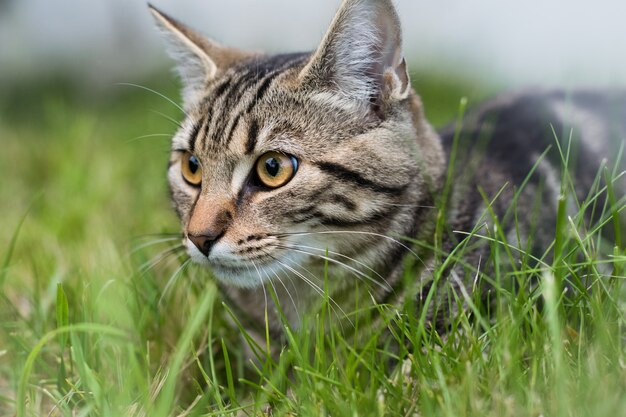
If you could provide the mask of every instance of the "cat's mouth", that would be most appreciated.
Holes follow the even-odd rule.
[[[258,287],[274,279],[280,271],[288,270],[293,260],[285,257],[283,251],[277,250],[270,245],[245,248],[232,251],[227,244],[216,244],[208,255],[201,253],[193,243],[187,240],[186,245],[188,253],[193,262],[210,270],[217,280],[226,285],[248,288]]]
[[[212,271],[213,275],[217,280],[226,285],[247,288],[253,288],[262,286],[266,282],[270,280],[270,276],[266,272],[267,268],[271,268],[271,264],[265,264],[261,265],[257,264],[253,265],[244,264],[238,265],[227,265],[216,263],[212,263],[209,269]]]

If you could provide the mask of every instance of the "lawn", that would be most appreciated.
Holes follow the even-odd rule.
[[[236,315],[220,295],[207,272],[193,267],[180,270],[182,254],[171,250],[180,229],[169,202],[165,178],[169,146],[168,139],[181,115],[169,101],[142,88],[113,84],[96,91],[76,86],[67,79],[51,79],[0,85],[0,416],[206,416],[233,413],[314,416],[611,416],[626,415],[626,361],[622,283],[626,259],[619,233],[615,248],[602,237],[604,230],[585,222],[583,212],[596,208],[610,230],[624,202],[597,208],[593,194],[569,218],[562,213],[550,256],[540,260],[527,256],[508,262],[512,248],[496,231],[482,237],[490,242],[497,275],[489,277],[494,285],[490,312],[475,294],[454,294],[469,308],[452,317],[451,331],[444,337],[429,328],[412,305],[378,306],[373,314],[384,319],[386,332],[368,332],[369,321],[354,324],[364,336],[358,341],[333,324],[332,303],[312,318],[313,332],[287,331],[288,339],[278,361],[266,354],[270,340],[253,347],[259,358],[249,363],[241,358],[244,335],[234,326]],[[418,72],[413,79],[426,104],[428,117],[438,126],[455,119],[462,96],[475,103],[495,88]],[[168,74],[134,82],[176,99],[178,86]],[[462,250],[441,260],[437,274],[462,255]],[[597,194],[612,193],[598,180]],[[619,173],[599,173],[609,179]]]

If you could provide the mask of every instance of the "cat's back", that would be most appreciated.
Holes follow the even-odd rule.
[[[479,188],[488,197],[499,196],[492,206],[496,214],[503,214],[510,206],[516,192],[520,195],[517,204],[530,210],[531,201],[541,194],[544,213],[553,213],[561,187],[563,168],[567,165],[579,201],[585,200],[592,191],[603,161],[616,176],[626,168],[621,152],[626,136],[626,90],[611,91],[603,90],[580,90],[571,92],[552,90],[528,90],[499,96],[469,110],[464,117],[462,127],[449,126],[440,131],[447,159],[455,178],[456,226],[464,230],[472,227],[485,210],[485,197],[480,195]],[[614,182],[620,197],[625,194],[626,181],[622,177]],[[541,222],[550,229],[554,219],[552,215],[545,215]],[[523,183],[525,190],[519,191]]]
[[[525,162],[536,160],[536,152],[542,153],[549,147],[555,147],[557,141],[566,148],[570,139],[574,147],[580,147],[583,159],[590,157],[598,160],[615,158],[626,136],[626,90],[611,91],[590,89],[567,92],[559,90],[529,90],[501,95],[469,110],[465,116],[460,132],[456,132],[456,127],[452,125],[445,128],[440,132],[445,149],[449,157],[455,134],[459,133],[461,147],[475,151],[485,152],[490,157],[506,160],[521,168],[525,166]]]

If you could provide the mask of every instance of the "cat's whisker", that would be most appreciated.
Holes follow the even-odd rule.
[[[177,279],[179,275],[182,275],[187,268],[191,263],[191,258],[188,258],[176,269],[172,275],[168,280],[162,292],[162,294],[159,300],[159,305],[162,304],[165,297],[169,292],[171,290],[172,286]]]
[[[181,239],[178,237],[170,237],[172,238],[167,238],[159,239],[147,242],[142,244],[135,247],[131,250],[131,254],[135,253],[147,247],[153,246],[162,243],[177,241]]]
[[[270,269],[272,273],[280,283],[285,290],[294,308],[297,317],[297,321],[300,322],[300,315],[296,304],[290,292],[282,280],[279,276],[276,271],[275,271],[271,268],[263,268],[263,270],[271,284],[272,281],[266,271],[266,269]],[[275,288],[272,282],[272,285],[276,294],[278,295]],[[268,255],[267,252],[266,255]]]
[[[323,298],[326,296],[331,303],[331,308],[335,314],[339,315],[336,310],[337,308],[341,313],[348,321],[354,328],[354,324],[345,311],[341,307],[330,295],[325,293],[320,287],[311,280],[307,278],[301,273],[272,255],[268,255],[277,262],[295,274],[299,277],[306,283],[313,288],[318,295]]]
[[[338,309],[341,314],[350,324],[354,329],[355,327],[353,322],[346,313],[341,307],[334,299],[331,295],[322,290],[321,297],[327,297],[330,303],[329,306],[334,314],[339,317],[341,315],[337,311]],[[294,260],[288,258],[286,259],[291,261],[298,267],[314,278],[317,277],[305,267]],[[343,332],[343,326],[342,321],[338,321],[339,325]],[[285,270],[285,274],[289,275]]]
[[[167,120],[171,122],[176,126],[179,128],[182,128],[182,124],[175,119],[171,117],[166,114],[152,109],[152,110],[149,111],[151,112],[162,117]]]
[[[162,233],[153,233],[141,235],[134,236],[131,240],[139,240],[148,238],[159,237],[177,237],[182,239],[182,233],[180,232],[166,232]]]
[[[302,249],[309,249],[318,251],[341,257],[357,264],[365,268],[369,271],[376,275],[382,281],[388,286],[387,291],[393,291],[393,289],[386,279],[374,269],[368,265],[352,257],[345,255],[341,253],[322,248],[314,247],[315,246],[302,245],[296,242],[288,242],[289,244],[293,244]]]
[[[347,269],[351,272],[358,278],[365,282],[369,282],[376,285],[382,289],[387,292],[393,291],[393,289],[382,276],[381,278],[385,281],[385,285],[381,283],[359,270],[345,263],[330,257],[310,252],[305,250],[299,249],[299,247],[304,247],[299,245],[293,246],[281,245],[277,244],[276,247],[293,251],[311,256],[334,263],[343,267]],[[312,249],[321,250],[316,248]]]
[[[316,231],[294,232],[288,232],[280,233],[272,235],[279,238],[289,236],[303,236],[333,234],[351,234],[366,235],[375,237],[379,237],[390,241],[400,246],[406,250],[414,256],[422,265],[426,266],[426,265],[420,256],[412,250],[409,246],[390,236],[374,232],[364,231],[336,230],[328,230],[324,231]]]
[[[263,291],[264,297],[265,307],[265,311],[267,311],[268,305],[267,295],[262,276],[261,275],[258,267],[255,262],[251,260],[252,263],[257,273],[259,280],[259,282]]]
[[[149,260],[145,262],[139,266],[139,272],[144,273],[150,270],[160,263],[162,262],[171,256],[178,254],[178,252],[185,249],[182,245],[180,245],[167,249],[159,253]]]
[[[291,293],[278,274],[278,273],[272,270],[273,273],[276,277],[285,290],[294,308],[294,310],[298,322],[301,322],[301,318],[300,314],[298,310],[298,307]]]
[[[271,278],[267,272],[266,268],[261,268],[271,286],[276,296],[275,305],[276,303],[278,308],[282,308],[280,305],[280,299],[279,294]],[[289,292],[282,281],[275,272],[276,271],[271,271],[276,278],[282,285],[286,291],[294,307],[296,314],[298,322],[300,321],[300,317],[296,306],[294,301]]]
[[[117,83],[117,85],[124,86],[128,86],[137,88],[145,90],[154,94],[164,99],[181,111],[185,117],[189,117],[189,114],[185,111],[183,107],[178,104],[172,99],[157,91],[148,87],[137,84],[131,83],[123,82],[121,83]]]
[[[162,133],[164,134],[150,134],[138,136],[127,140],[126,143],[130,143],[138,141],[145,139],[160,137],[164,137],[171,138],[173,134]]]

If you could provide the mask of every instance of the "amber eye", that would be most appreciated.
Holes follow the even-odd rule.
[[[296,172],[298,167],[298,162],[296,158],[279,152],[272,151],[264,154],[257,160],[255,169],[260,184],[269,188],[277,188],[282,186],[289,182],[292,179]]]
[[[183,178],[189,183],[196,186],[200,184],[202,180],[202,169],[198,160],[195,156],[188,152],[184,152],[182,157],[181,164],[181,170]]]

